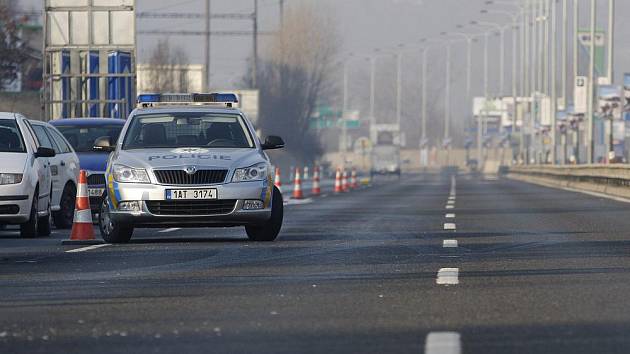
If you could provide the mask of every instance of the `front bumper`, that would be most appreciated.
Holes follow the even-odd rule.
[[[32,196],[28,195],[24,189],[24,185],[19,184],[7,185],[0,186],[0,224],[19,224],[27,222],[29,220],[32,200]]]
[[[209,186],[170,186],[150,184],[129,184],[113,183],[110,192],[110,216],[113,221],[130,224],[136,227],[161,227],[170,226],[199,227],[212,226],[221,227],[259,225],[269,220],[271,216],[271,204],[270,200],[271,190],[267,182],[253,182],[231,183]],[[173,215],[153,213],[147,205],[147,201],[165,201],[166,189],[204,189],[206,188],[216,188],[218,200],[235,200],[234,207],[219,214],[199,215]],[[126,201],[141,201],[141,211],[122,211],[118,209],[119,203]],[[263,200],[263,209],[251,210],[243,210],[244,200]]]

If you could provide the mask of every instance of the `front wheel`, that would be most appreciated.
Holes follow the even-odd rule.
[[[33,238],[37,236],[39,219],[38,214],[38,203],[39,199],[38,190],[36,190],[34,194],[28,221],[20,225],[20,236],[23,238]]]
[[[273,189],[271,218],[265,224],[254,226],[246,226],[246,233],[251,241],[262,242],[267,242],[274,241],[277,237],[281,229],[283,221],[283,198],[281,193],[276,186]]]
[[[53,219],[55,226],[59,229],[67,229],[71,227],[73,223],[74,211],[75,207],[76,189],[73,185],[68,184],[64,189],[60,201],[60,210],[56,212],[53,212]]]
[[[129,242],[132,236],[134,229],[132,225],[130,225],[114,221],[111,217],[109,203],[107,198],[103,198],[101,205],[99,216],[99,229],[103,240],[109,243],[125,243]]]

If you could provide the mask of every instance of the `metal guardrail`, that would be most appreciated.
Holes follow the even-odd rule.
[[[511,167],[509,171],[510,174],[525,176],[538,177],[553,180],[557,182],[562,182],[587,183],[605,186],[616,187],[630,187],[630,165],[625,164],[621,165],[590,165],[568,166],[521,166]]]

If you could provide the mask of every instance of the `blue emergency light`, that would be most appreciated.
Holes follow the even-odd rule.
[[[236,94],[232,93],[208,93],[162,94],[150,93],[152,94],[139,94],[137,101],[138,105],[145,106],[156,104],[202,104],[206,103],[211,104],[225,104],[229,107],[239,102]]]

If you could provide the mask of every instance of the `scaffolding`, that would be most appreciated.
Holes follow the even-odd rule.
[[[43,101],[44,119],[49,120],[80,117],[101,117],[126,118],[134,107],[136,91],[136,49],[135,0],[44,0],[43,87]]]

